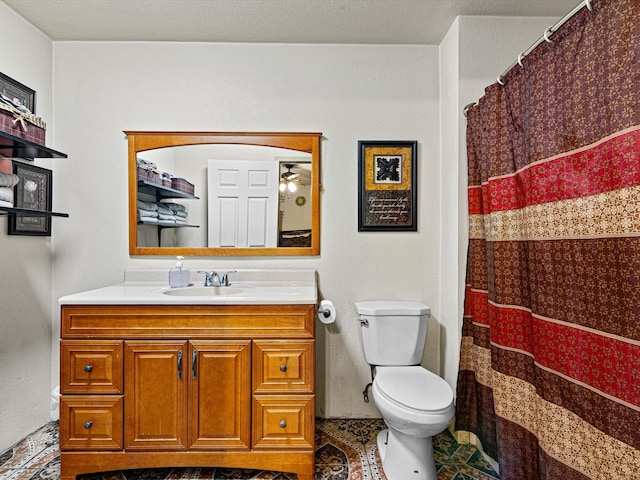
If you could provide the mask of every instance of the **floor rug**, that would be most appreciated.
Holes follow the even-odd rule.
[[[315,436],[316,452],[316,480],[386,480],[375,444],[377,433],[386,426],[381,419],[317,419]],[[0,480],[59,480],[60,466],[58,439],[58,422],[51,422],[0,454]],[[209,467],[205,468],[178,468],[144,469],[81,475],[77,480],[296,480],[298,475],[282,472],[277,472]],[[492,480],[500,478],[472,445],[459,445],[449,431],[434,437],[434,453],[439,480]]]

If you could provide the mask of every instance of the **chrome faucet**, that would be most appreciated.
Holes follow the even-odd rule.
[[[216,286],[221,286],[221,281],[219,276],[217,272],[213,271],[209,272],[203,271],[198,271],[198,273],[203,273],[205,276],[204,285],[205,287]]]
[[[236,270],[232,270],[223,274],[223,275],[220,281],[220,286],[230,286],[231,284],[229,280],[228,275],[232,273],[236,273],[238,271]]]
[[[236,270],[233,270],[226,272],[220,277],[217,272],[213,271],[209,272],[203,271],[197,271],[205,275],[204,286],[207,287],[213,286],[214,287],[223,287],[230,286],[231,284],[228,277],[229,274],[238,272]]]

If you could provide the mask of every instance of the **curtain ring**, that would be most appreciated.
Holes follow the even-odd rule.
[[[591,12],[593,11],[591,3],[591,0],[585,0],[585,5],[587,9]]]
[[[463,112],[464,117],[467,117],[467,113],[470,108],[477,105],[476,101],[468,104],[464,107]]]
[[[497,83],[501,85],[502,86],[504,86],[505,85],[502,80],[502,76],[500,74],[497,78]]]
[[[548,43],[553,43],[553,41],[548,37],[553,33],[552,28],[553,27],[548,27],[545,31],[543,36],[545,41]]]
[[[524,57],[523,53],[520,53],[518,56],[517,62],[520,66],[523,70],[524,69],[524,65],[523,65],[522,61]]]

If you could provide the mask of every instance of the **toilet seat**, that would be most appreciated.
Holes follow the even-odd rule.
[[[420,366],[391,366],[387,367],[376,367],[376,373],[374,381],[377,385],[379,392],[392,402],[418,412],[432,414],[440,414],[449,411],[453,402],[453,392],[448,383],[438,376]]]

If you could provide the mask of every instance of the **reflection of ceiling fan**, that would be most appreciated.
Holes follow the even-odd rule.
[[[292,193],[297,190],[296,180],[299,174],[291,171],[295,164],[288,163],[284,164],[287,171],[281,174],[281,179],[279,187],[279,191],[283,192],[287,190]]]

